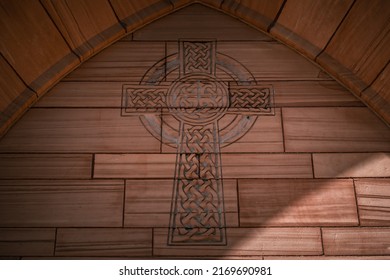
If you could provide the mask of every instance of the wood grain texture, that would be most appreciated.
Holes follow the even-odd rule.
[[[31,109],[24,117],[4,138],[0,144],[0,151],[5,152],[160,152],[160,142],[151,135],[145,128],[137,116],[129,117],[121,117],[119,109]]]
[[[369,105],[378,115],[382,117],[387,124],[390,125],[390,78],[389,80],[390,74],[390,65],[389,63],[382,72],[376,79],[370,87],[365,90],[362,94],[362,99],[368,103]]]
[[[240,227],[273,226],[347,226],[358,225],[357,210],[353,185],[353,180],[321,180],[299,179],[295,180],[287,179],[272,179],[268,180],[250,179],[240,179],[238,182],[239,189],[240,221]]]
[[[167,178],[173,178],[175,169],[176,155],[172,154],[98,154],[95,156],[94,177],[97,178]]]
[[[79,63],[77,56],[73,54],[40,3],[38,1],[20,0],[22,1],[9,1],[3,2],[0,8],[0,25],[1,27],[0,38],[1,43],[0,48],[2,54],[28,85],[35,91],[41,94]]]
[[[55,229],[47,228],[41,228],[37,229],[31,228],[0,228],[0,256],[9,256],[7,257],[16,256],[53,256],[54,251],[55,235]]]
[[[272,23],[281,7],[283,0],[277,0],[273,1],[261,0],[254,1],[248,0],[225,0],[222,4],[221,8],[231,14],[234,15],[248,23],[255,26],[261,30],[266,31]]]
[[[135,32],[132,40],[149,40],[153,41],[157,40],[176,41],[185,38],[198,39],[203,39],[207,38],[221,40],[264,40],[269,41],[273,39],[240,22],[235,19],[220,12],[200,4],[193,4],[156,21]]]
[[[124,227],[168,227],[170,218],[173,186],[173,180],[126,180],[125,216]],[[223,180],[224,205],[226,221],[226,227],[238,227],[237,189],[235,180]]]
[[[218,52],[230,56],[244,65],[254,76],[258,81],[269,80],[321,80],[325,79],[319,76],[320,70],[307,60],[285,46],[277,42],[219,42],[218,47]],[[222,79],[230,79],[232,78],[217,72],[217,76]]]
[[[169,1],[161,0],[135,1],[129,0],[109,0],[114,10],[120,21],[124,26],[128,32],[130,32],[139,27],[152,21],[161,16],[166,14],[172,10],[172,6]]]
[[[228,242],[228,246],[167,246],[167,229],[154,229],[154,249],[153,251],[155,256],[212,256],[250,256],[273,255],[318,255],[322,254],[320,231],[318,228],[227,228]]]
[[[147,70],[157,62],[165,57],[165,44],[162,42],[135,42],[122,41],[114,43],[111,47],[104,50],[84,63],[78,68],[63,79],[63,81],[111,81],[134,82],[138,84]]]
[[[313,158],[314,174],[316,178],[334,178],[357,177],[386,177],[390,176],[390,153],[326,153],[322,154],[313,154]]]
[[[360,93],[364,88],[370,84],[384,67],[390,58],[390,50],[388,47],[390,43],[390,37],[389,35],[390,25],[388,21],[390,14],[390,2],[385,0],[365,1],[359,0],[354,4],[347,16],[323,53],[318,57],[317,62],[333,75],[338,78],[356,93]]]
[[[92,159],[92,155],[84,154],[0,154],[0,178],[3,179],[88,179],[91,177]]]
[[[390,255],[390,228],[323,228],[322,232],[324,247],[324,251],[325,255]]]
[[[115,108],[121,108],[122,90],[123,83],[119,82],[60,82],[55,86],[51,90],[33,106],[37,108],[49,108],[53,107],[58,108]]]
[[[335,81],[292,81],[286,82],[274,81],[273,85],[275,93],[275,106],[280,107],[329,107],[364,106],[355,96],[341,85]]]
[[[82,226],[80,227],[100,226],[122,226],[123,200],[124,182],[119,180],[77,180],[18,180],[6,181],[0,180],[0,226],[7,227],[22,227],[57,227],[62,226],[71,227]]]
[[[281,109],[275,109],[275,116],[259,116],[249,131],[236,141],[228,141],[221,143],[223,147],[220,152],[225,153],[240,151],[242,153],[250,152],[254,153],[261,152],[284,152],[281,116]],[[229,128],[226,126],[237,116],[228,114],[219,121],[220,135],[221,136],[229,132]]]
[[[83,0],[52,1],[47,0],[40,1],[47,11],[61,33],[76,54],[83,59],[88,57],[121,36],[125,31],[118,21],[108,1],[104,0],[97,0],[93,1]]]
[[[390,179],[381,179],[361,179],[355,180],[355,184],[358,206],[359,208],[360,224],[364,226],[390,226]]]
[[[275,25],[271,30],[271,34],[302,52],[310,58],[315,58],[326,45],[347,12],[353,1],[351,0],[336,1],[328,0],[323,1],[299,0],[287,1]]]
[[[6,61],[3,56],[0,56],[0,73],[1,71],[0,80],[0,139],[10,127],[14,121],[18,119],[22,114],[37,98],[34,92],[27,88],[23,81],[19,78],[17,74]]]
[[[311,159],[310,155],[306,154],[222,154],[222,170],[224,178],[312,178],[313,176],[312,172]]]
[[[92,256],[131,257],[135,256],[140,257],[151,256],[152,252],[152,229],[133,229],[111,228],[87,228],[67,229],[59,228],[57,234],[57,238],[55,256]]]
[[[283,108],[283,117],[285,144],[287,152],[360,152],[365,151],[369,152],[376,151],[390,151],[390,131],[385,124],[366,108]]]

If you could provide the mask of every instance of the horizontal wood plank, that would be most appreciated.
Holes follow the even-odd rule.
[[[357,210],[353,185],[353,180],[324,180],[302,179],[293,180],[289,179],[272,179],[268,180],[250,179],[242,179],[238,180],[240,202],[240,225],[244,227],[267,226],[327,226],[334,225],[345,226],[358,225]]]
[[[0,228],[0,256],[53,256],[54,252],[55,236],[55,229],[49,228],[41,228],[37,229],[31,228]]]
[[[158,40],[169,41],[183,39],[183,38],[200,39],[210,38],[220,40],[227,40],[231,41],[244,40],[272,40],[271,38],[259,32],[245,24],[233,18],[222,13],[199,4],[193,4],[156,21],[135,32],[133,38],[135,40],[149,40],[154,41]]]
[[[119,41],[112,45],[84,63],[80,67],[73,71],[62,80],[65,81],[111,81],[134,82],[139,83],[147,70],[157,62],[165,57],[165,44],[162,42],[137,42]]]
[[[323,228],[322,232],[324,247],[324,251],[325,255],[390,255],[390,228]]]
[[[154,249],[153,251],[155,256],[201,256],[205,257],[210,256],[247,256],[276,255],[318,255],[322,254],[320,231],[318,228],[227,228],[228,243],[227,246],[167,246],[167,239],[168,229],[154,229]]]
[[[360,106],[364,106],[352,93],[335,81],[290,81],[286,82],[276,81],[272,83],[275,93],[275,107],[327,107],[334,106],[332,107]]]
[[[382,121],[366,108],[283,108],[283,120],[286,152],[355,152],[390,151],[390,131]]]
[[[260,81],[267,80],[321,80],[325,79],[319,76],[321,70],[304,58],[280,43],[274,42],[218,42],[217,51],[234,59],[241,63],[252,73],[256,80]],[[231,78],[222,73],[217,73],[217,76],[222,79],[227,79]]]
[[[173,185],[173,180],[126,180],[125,216],[124,227],[168,227],[170,219],[172,197]],[[226,226],[231,227],[238,226],[237,190],[235,180],[223,180],[224,205],[226,221]]]
[[[176,158],[176,154],[98,154],[95,156],[94,175],[95,178],[143,178],[141,179],[150,178],[173,178],[174,174]]]
[[[92,169],[92,155],[84,154],[0,154],[0,178],[3,179],[87,179],[91,177]]]
[[[224,178],[313,178],[311,159],[310,155],[306,154],[222,154],[222,171]]]
[[[390,176],[390,153],[326,153],[322,154],[313,154],[313,159],[314,173],[316,178],[332,178],[355,177],[386,177]]]
[[[390,179],[381,179],[359,179],[355,180],[356,193],[359,210],[360,221],[361,225],[366,226],[390,226]]]
[[[0,144],[0,152],[101,152],[160,152],[160,142],[151,135],[145,128],[137,116],[122,117],[119,109],[76,109],[31,109],[24,117],[4,138]]]
[[[71,229],[67,229],[59,228],[57,234],[57,238],[55,256],[92,256],[133,257],[151,256],[152,252],[152,229],[144,229],[100,228],[93,228],[89,229],[85,228]]]
[[[68,227],[83,226],[87,227],[94,226],[122,226],[123,202],[123,196],[124,182],[119,180],[77,180],[20,180],[4,181],[0,180],[0,226],[9,227],[25,226],[55,227],[64,226]]]
[[[52,107],[59,108],[121,108],[122,94],[122,87],[123,83],[119,82],[60,82],[47,93],[44,98],[40,99],[34,106],[40,108],[48,108]]]

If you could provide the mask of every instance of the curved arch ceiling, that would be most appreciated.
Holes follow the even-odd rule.
[[[270,1],[266,0],[149,0],[145,1],[123,0],[65,0],[61,1],[45,0],[38,1],[22,0],[17,1],[5,0],[0,3],[0,65],[1,69],[0,84],[0,136],[4,134],[23,113],[63,77],[83,62],[104,48],[126,35],[157,19],[195,2],[209,6],[241,20],[277,39],[299,52],[321,67],[342,83],[379,115],[385,122],[390,123],[390,84],[389,80],[390,36],[390,0],[345,0],[341,1],[281,0]]]

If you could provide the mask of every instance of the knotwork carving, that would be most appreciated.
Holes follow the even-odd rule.
[[[218,189],[222,183],[218,180],[197,178],[199,179],[185,180],[179,180],[178,183],[179,188],[178,197],[176,204],[174,219],[173,236],[173,242],[185,242],[190,239],[194,242],[222,242],[224,237],[220,225],[224,223],[222,214],[223,209],[220,208],[221,203],[216,200],[219,196]]]
[[[271,103],[271,92],[269,87],[232,87],[229,94],[230,100],[230,107],[236,109],[240,109],[240,111],[256,111],[260,112],[269,113],[272,111]]]
[[[204,73],[213,74],[213,48],[214,46],[208,42],[207,43],[203,42],[199,42],[183,41],[183,58],[184,60],[183,67],[184,65],[183,72],[184,75],[192,73]]]

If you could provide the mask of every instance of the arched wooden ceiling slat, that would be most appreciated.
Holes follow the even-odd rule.
[[[282,0],[274,1],[262,0],[258,1],[246,0],[159,0],[137,1],[101,0],[97,1],[85,0],[64,0],[60,1],[44,0],[39,1],[21,0],[17,1],[5,0],[0,2],[0,43],[2,76],[0,80],[0,107],[1,111],[0,128],[0,135],[4,134],[9,128],[40,96],[83,61],[115,41],[126,33],[130,33],[160,17],[192,3],[197,2],[213,7],[245,22],[273,36],[318,63],[364,101],[379,115],[386,121],[390,122],[388,64],[390,53],[390,1],[384,0],[368,1],[364,0],[326,1],[315,2],[308,0]]]

